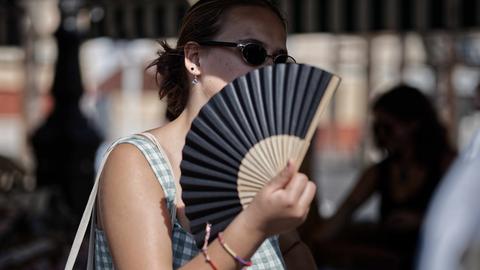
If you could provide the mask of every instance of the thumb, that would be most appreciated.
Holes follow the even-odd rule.
[[[270,185],[272,187],[275,189],[280,189],[285,187],[289,182],[292,178],[295,172],[294,168],[293,163],[290,159],[284,168],[271,180]]]

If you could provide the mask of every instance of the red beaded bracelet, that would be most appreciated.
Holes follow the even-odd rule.
[[[205,239],[204,244],[201,250],[205,258],[205,261],[210,265],[213,270],[219,270],[210,258],[207,252],[208,248],[208,241],[210,237],[211,225],[212,224],[207,223],[205,233]]]
[[[230,255],[241,264],[241,265],[246,267],[251,266],[253,265],[252,261],[246,260],[240,257],[225,243],[222,232],[221,231],[218,235],[218,238],[221,245],[227,252]]]

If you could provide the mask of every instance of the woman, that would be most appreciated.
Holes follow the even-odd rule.
[[[350,243],[352,247],[364,246],[364,254],[371,254],[375,251],[378,256],[370,259],[370,265],[377,265],[374,261],[389,261],[389,269],[398,269],[392,264],[392,260],[399,269],[413,269],[413,258],[418,239],[418,234],[428,205],[434,190],[456,155],[455,151],[449,142],[446,131],[437,116],[433,106],[426,96],[417,89],[406,85],[399,85],[378,97],[373,106],[374,121],[372,126],[375,143],[384,156],[382,161],[367,168],[333,217],[324,222],[318,231],[315,238],[321,241],[330,238],[340,238],[345,243]],[[356,210],[375,193],[380,193],[380,219],[378,224],[372,228],[360,226],[347,226]],[[352,258],[359,258],[363,260],[362,256],[352,254]],[[326,247],[331,246],[327,243],[321,245]],[[379,267],[384,270],[384,265]],[[368,269],[378,269],[372,267]]]
[[[187,12],[182,25],[176,48],[170,48],[166,43],[162,43],[164,51],[154,63],[160,79],[160,97],[167,99],[170,124],[147,132],[160,144],[160,150],[153,146],[151,140],[138,135],[126,139],[111,152],[102,173],[97,203],[98,217],[96,232],[96,264],[108,267],[114,266],[119,269],[192,269],[237,269],[248,264],[247,259],[252,258],[253,264],[251,269],[283,269],[282,251],[285,258],[285,264],[290,267],[298,257],[301,264],[295,266],[303,269],[314,268],[311,257],[294,231],[295,227],[302,223],[315,193],[315,185],[304,175],[296,173],[295,164],[289,162],[283,171],[261,190],[249,207],[238,215],[223,233],[222,244],[217,238],[201,253],[195,246],[192,236],[188,232],[188,221],[185,215],[179,182],[181,155],[187,133],[194,118],[205,103],[224,86],[235,78],[261,66],[288,61],[285,23],[277,9],[266,0],[200,0]],[[295,254],[305,254],[303,258],[296,256],[292,259]],[[276,236],[280,234],[279,245]]]

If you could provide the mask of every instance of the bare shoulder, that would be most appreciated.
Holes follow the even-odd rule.
[[[146,187],[153,188],[158,187],[159,192],[161,189],[155,178],[155,175],[145,157],[137,147],[128,143],[121,143],[114,148],[108,157],[101,175],[100,187],[110,187],[118,191],[124,190],[128,192],[131,188],[142,189],[142,187]],[[108,190],[101,189],[102,192]],[[161,195],[163,196],[163,191]]]
[[[147,267],[143,264],[155,265],[162,269],[171,264],[171,246],[164,243],[171,243],[171,220],[163,191],[147,161],[139,149],[132,145],[127,143],[117,145],[110,154],[106,162],[100,181],[98,202],[99,220],[106,234],[112,256],[116,265],[120,265],[130,268],[144,265],[141,269]],[[138,250],[146,251],[139,255]]]

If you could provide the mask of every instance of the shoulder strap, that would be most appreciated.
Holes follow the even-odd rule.
[[[93,210],[98,188],[98,181],[100,177],[100,172],[102,171],[108,156],[112,150],[121,140],[118,140],[111,145],[104,155],[100,166],[96,175],[94,185],[91,192],[85,209],[83,214],[78,228],[66,263],[65,270],[69,270],[73,269],[74,264],[78,255],[79,250],[86,232],[90,219],[92,215],[92,210]],[[87,264],[87,269],[93,269],[93,261],[91,261],[90,253],[91,247],[93,243],[94,239],[94,231],[91,231],[90,235],[89,252],[89,261]]]
[[[176,187],[173,174],[173,170],[166,154],[154,135],[145,131],[144,133],[140,133],[136,140],[132,140],[127,142],[135,144],[144,155],[155,174],[165,194],[167,202],[167,207],[170,211],[171,223],[174,224],[176,215],[176,208],[175,201]],[[142,143],[138,143],[140,139]]]
[[[98,169],[93,187],[83,214],[69,254],[65,268],[67,270],[72,270],[88,226],[90,222],[92,230],[90,234],[89,252],[88,256],[87,269],[93,269],[94,243],[95,239],[93,230],[95,221],[95,201],[98,189],[98,182],[108,156],[115,146],[121,143],[130,143],[136,146],[144,155],[150,165],[165,194],[167,201],[167,207],[170,211],[172,225],[174,224],[176,215],[175,197],[176,189],[174,181],[168,181],[160,171],[159,166],[159,162],[163,162],[162,166],[166,166],[165,173],[170,174],[173,180],[173,171],[171,166],[165,153],[156,139],[152,134],[146,132],[139,134],[143,136],[136,135],[120,139],[113,143],[108,149],[104,155],[100,166]],[[147,141],[151,145],[158,149],[159,153],[155,151],[150,151],[153,149],[138,141],[141,137],[146,139],[141,141]]]

